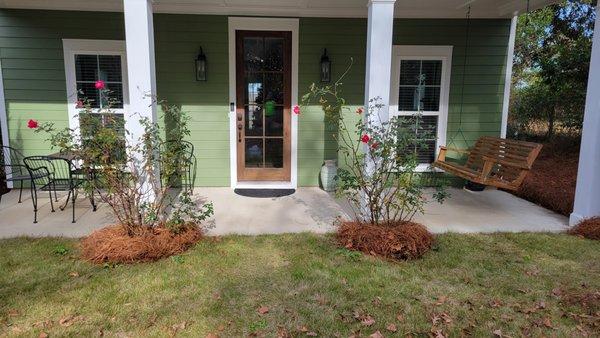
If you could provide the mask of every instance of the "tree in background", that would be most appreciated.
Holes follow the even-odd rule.
[[[514,74],[513,72],[510,125],[512,136],[519,137],[541,134],[538,125],[543,124],[543,136],[547,139],[553,138],[557,130],[579,133],[582,125],[589,66],[591,54],[592,36],[594,25],[596,0],[566,0],[561,3],[550,6],[519,17],[515,49]]]

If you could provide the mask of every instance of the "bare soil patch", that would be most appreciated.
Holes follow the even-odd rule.
[[[600,217],[595,217],[584,220],[568,231],[570,234],[583,237],[589,239],[596,240],[600,240]]]
[[[116,225],[103,228],[94,232],[87,237],[81,240],[81,254],[84,259],[97,264],[108,263],[130,263],[154,261],[181,253],[185,251],[203,238],[201,229],[196,226],[188,226],[184,228],[178,233],[173,233],[168,229],[161,227],[150,229],[138,235],[133,236],[129,236],[123,227]]]
[[[354,222],[344,222],[338,227],[337,239],[340,244],[348,249],[360,251],[371,255],[404,260],[420,258],[431,249],[434,243],[434,236],[428,231],[426,227],[420,224],[411,222],[401,222],[392,226],[377,225]]]
[[[568,216],[572,212],[574,200],[578,165],[579,151],[578,146],[573,146],[570,142],[568,147],[561,145],[556,141],[545,145],[520,189],[515,194],[518,196],[556,212]]]

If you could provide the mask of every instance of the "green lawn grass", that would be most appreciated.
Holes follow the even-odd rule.
[[[202,336],[212,333],[222,337],[255,335],[262,336],[308,335],[348,337],[352,334],[367,336],[379,330],[384,336],[401,335],[425,336],[430,334],[491,336],[495,333],[511,336],[530,335],[562,336],[598,333],[600,306],[600,243],[563,235],[534,234],[462,235],[449,234],[438,237],[436,248],[422,260],[407,262],[391,262],[339,249],[334,244],[331,236],[301,234],[251,237],[234,236],[206,240],[185,254],[153,263],[133,265],[96,266],[77,260],[77,241],[63,239],[14,239],[0,241],[0,335],[37,336],[43,332],[53,336],[163,336],[167,335]],[[393,323],[398,332],[388,331]]]

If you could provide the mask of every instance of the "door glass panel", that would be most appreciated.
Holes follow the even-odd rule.
[[[283,73],[265,73],[264,80],[265,102],[269,101],[273,101],[277,104],[283,104]]]
[[[258,167],[262,167],[263,159],[263,138],[245,138],[245,166],[248,167],[254,168]]]
[[[283,71],[283,56],[284,58],[283,49],[283,38],[270,38],[266,37],[264,42],[265,46],[265,61],[264,66],[266,71]]]
[[[245,111],[245,136],[263,136],[263,114],[261,106],[256,106],[250,105],[252,106],[246,106]]]
[[[245,87],[246,93],[245,98],[246,96],[245,104],[263,104],[263,73],[247,73],[245,77]]]
[[[265,141],[265,168],[283,168],[283,138],[267,138]]]
[[[283,136],[283,106],[274,106],[270,107],[269,105],[265,104],[265,136]]]
[[[245,71],[259,71],[263,70],[264,58],[264,41],[262,37],[245,37],[243,42],[244,46],[244,55]]]

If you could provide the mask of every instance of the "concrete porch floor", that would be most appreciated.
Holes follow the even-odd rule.
[[[320,233],[328,232],[334,230],[333,223],[338,216],[347,217],[347,209],[326,193],[317,188],[299,188],[294,195],[277,198],[250,198],[237,195],[229,188],[196,188],[194,195],[204,197],[213,202],[215,207],[215,214],[211,223],[210,235],[243,234],[251,235],[302,232],[306,231]],[[502,191],[488,190],[478,193],[473,193],[457,189],[450,189],[451,197],[442,205],[432,202],[427,205],[425,215],[416,217],[416,221],[425,224],[433,233],[454,232],[466,233],[487,232],[556,232],[566,230],[569,219]],[[18,205],[18,191],[14,190],[3,196],[0,205],[0,238],[23,236],[43,237],[48,236],[81,237],[114,222],[108,206],[101,203],[97,212],[92,212],[89,202],[81,194],[76,203],[76,223],[71,223],[69,207],[63,211],[50,212],[49,198],[43,193],[39,200],[38,224],[33,224],[33,213],[29,192],[24,192],[24,201]],[[64,201],[64,196],[59,203]]]

